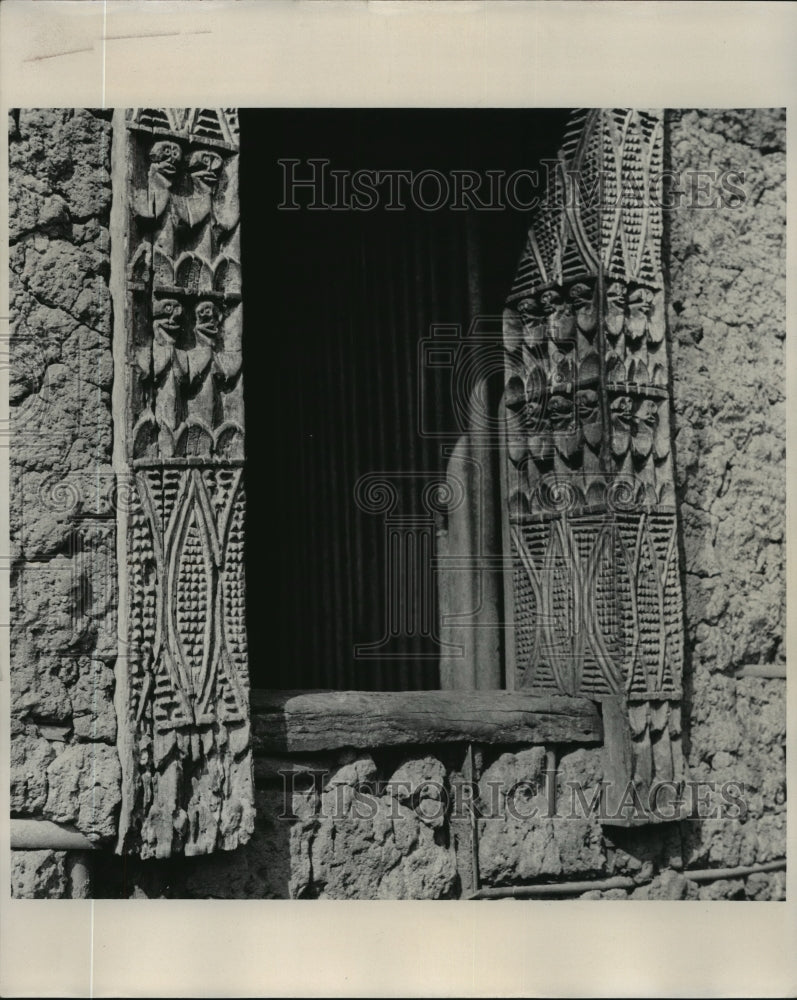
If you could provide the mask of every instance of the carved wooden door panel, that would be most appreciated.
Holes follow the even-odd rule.
[[[670,377],[665,334],[665,304],[661,259],[662,209],[657,185],[662,171],[663,121],[659,112],[611,109],[576,112],[569,124],[546,200],[533,221],[505,312],[506,499],[509,507],[509,547],[514,568],[514,632],[517,688],[620,700],[630,728],[634,782],[640,789],[681,776],[680,715],[683,628],[670,431]]]
[[[201,854],[244,844],[253,830],[254,812],[244,591],[244,537],[242,327],[238,188],[238,124],[234,109],[137,109],[129,110],[116,141],[115,163],[124,167],[123,206],[115,218],[124,231],[124,414],[117,413],[117,431],[124,439],[122,460],[127,502],[120,506],[120,531],[126,547],[126,674],[119,705],[123,795],[118,849],[149,857]]]

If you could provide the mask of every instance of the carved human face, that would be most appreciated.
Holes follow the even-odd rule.
[[[552,430],[561,433],[572,432],[574,425],[574,411],[573,400],[567,396],[555,395],[550,398],[548,406],[548,413]]]
[[[553,361],[551,368],[551,382],[553,386],[560,386],[574,381],[575,377],[575,365],[572,357],[564,354],[559,354]]]
[[[177,171],[182,155],[180,146],[172,141],[157,141],[151,148],[149,154],[151,173],[161,177],[168,182],[172,181]]]
[[[581,390],[576,394],[579,416],[583,424],[592,424],[600,419],[600,400],[597,392],[590,389]]]
[[[205,337],[211,340],[215,340],[218,336],[220,331],[220,314],[216,305],[211,301],[202,301],[197,304],[195,311],[195,331],[201,334]]]
[[[613,281],[608,284],[606,290],[606,298],[608,303],[612,306],[618,309],[624,308],[625,291],[624,286],[620,281]]]
[[[153,322],[156,331],[173,341],[177,338],[181,328],[182,306],[176,299],[156,299],[153,306]]]
[[[189,162],[189,170],[195,182],[211,190],[215,189],[219,180],[223,159],[217,154],[208,150],[197,150],[192,153]]]
[[[553,315],[562,306],[562,298],[558,291],[550,289],[542,293],[540,300],[543,313],[547,316]]]
[[[639,405],[635,415],[638,423],[643,424],[652,429],[656,428],[658,424],[658,407],[655,401],[650,399],[643,399]]]
[[[586,307],[590,305],[592,300],[592,289],[586,282],[577,282],[570,288],[569,295],[574,308],[577,309]]]
[[[528,325],[534,322],[536,317],[533,299],[525,298],[518,302],[517,307],[517,311],[521,318],[522,322]]]
[[[641,287],[629,292],[628,301],[629,312],[641,314],[645,316],[649,316],[652,310],[653,302],[653,294],[651,290],[647,288]]]
[[[544,397],[536,396],[529,399],[528,400],[525,410],[529,432],[535,434],[542,434],[550,429],[550,422],[547,401]]]

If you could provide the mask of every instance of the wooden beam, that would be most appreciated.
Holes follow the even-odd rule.
[[[10,845],[12,850],[76,850],[80,851],[97,849],[98,845],[74,828],[47,820],[39,819],[11,818],[10,823]]]
[[[623,803],[625,794],[633,779],[633,760],[632,739],[624,700],[619,697],[607,697],[602,700],[602,714],[604,729],[604,741],[606,750],[604,756],[604,823],[608,825],[631,826],[647,821],[646,817],[619,816],[619,807]]]
[[[543,697],[516,692],[492,691],[341,692],[321,691],[306,692],[254,690],[251,697],[254,748],[256,753],[309,752],[347,747],[370,748],[408,744],[428,744],[452,742],[507,743],[601,743],[603,732],[598,706],[587,699],[558,696]]]
[[[738,667],[735,672],[735,678],[750,677],[757,677],[769,679],[780,678],[786,678],[786,663],[775,663],[773,664],[749,664]]]

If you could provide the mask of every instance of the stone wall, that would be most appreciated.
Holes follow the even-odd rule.
[[[116,723],[113,705],[113,665],[116,655],[116,571],[111,406],[111,304],[109,292],[110,112],[83,110],[20,110],[9,119],[10,338],[11,572],[11,815],[42,817],[74,826],[96,841],[110,841],[115,835],[119,801],[120,771],[115,747]],[[14,852],[12,867],[15,895],[68,895],[68,871],[61,853]]]
[[[746,822],[687,824],[684,830],[684,860],[687,865],[746,864],[786,854],[785,680],[734,676],[742,665],[785,663],[785,389],[784,366],[786,258],[786,111],[756,109],[740,111],[686,111],[670,114],[669,139],[671,166],[678,171],[733,171],[745,176],[729,179],[745,193],[739,206],[677,208],[669,218],[669,318],[674,379],[675,443],[686,585],[687,685],[684,716],[688,720],[689,762],[693,779],[744,781],[750,806]],[[705,194],[698,204],[711,204]]]

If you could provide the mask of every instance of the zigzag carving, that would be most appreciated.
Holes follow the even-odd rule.
[[[533,220],[505,311],[505,478],[510,530],[506,547],[514,565],[514,617],[517,684],[535,690],[624,699],[630,705],[678,707],[682,667],[682,598],[679,578],[670,429],[670,374],[666,348],[661,246],[661,206],[652,195],[662,164],[662,114],[648,110],[607,109],[575,112],[565,133],[550,198]],[[666,725],[658,708],[635,714],[638,774],[650,779]]]

